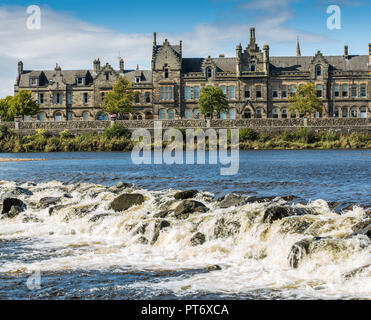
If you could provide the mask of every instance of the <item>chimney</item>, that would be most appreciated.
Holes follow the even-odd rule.
[[[256,40],[255,33],[255,28],[253,27],[251,28],[250,29],[250,44],[255,44]]]
[[[266,74],[269,74],[269,47],[268,45],[264,45],[263,50],[263,57],[264,69]]]
[[[241,64],[242,48],[242,47],[241,43],[237,45],[236,50],[236,70],[237,76],[240,76],[241,74],[242,65]]]
[[[23,72],[23,63],[24,62],[20,61],[18,63],[18,75],[21,75]]]
[[[179,52],[181,58],[182,56],[182,40],[180,40],[180,54]]]
[[[124,73],[124,61],[121,57],[120,62],[120,73]]]
[[[61,76],[62,69],[61,68],[58,64],[59,63],[56,63],[56,67],[55,68],[56,74],[57,76]]]
[[[100,71],[100,60],[99,58],[96,60],[94,60],[93,65],[93,71],[98,74]]]
[[[157,35],[155,31],[153,34],[153,46],[156,46],[157,44]]]
[[[371,43],[369,43],[369,63],[371,66]]]
[[[347,59],[349,58],[348,51],[348,47],[346,44],[344,47],[344,58]]]

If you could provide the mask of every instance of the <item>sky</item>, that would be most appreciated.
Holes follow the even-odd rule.
[[[179,1],[169,0],[147,1],[108,0],[104,1],[70,0],[39,1],[33,0],[0,1],[0,98],[13,94],[13,88],[17,73],[17,62],[22,59],[25,70],[53,69],[57,62],[64,70],[77,69],[91,69],[93,60],[99,57],[102,63],[109,62],[113,67],[118,68],[119,55],[124,59],[126,69],[134,69],[138,63],[141,69],[150,69],[153,35],[156,31],[160,43],[166,38],[173,44],[183,40],[183,57],[213,57],[223,54],[227,56],[235,56],[235,47],[240,42],[244,48],[248,44],[250,27],[255,27],[258,45],[262,48],[264,44],[270,45],[270,56],[295,56],[297,36],[300,40],[302,55],[312,56],[319,50],[326,55],[343,55],[344,45],[348,45],[350,54],[368,54],[368,45],[371,41],[371,0],[195,0]],[[329,30],[326,22],[330,16],[326,11],[330,5],[338,5],[341,11],[341,28]],[[31,15],[27,13],[27,8],[33,4],[41,8],[40,29],[27,29],[27,22]]]

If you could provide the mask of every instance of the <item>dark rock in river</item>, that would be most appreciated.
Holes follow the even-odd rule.
[[[221,199],[220,204],[219,203],[220,208],[230,208],[228,207],[243,205],[245,202],[246,204],[246,198],[242,197],[242,196],[237,194],[231,193]]]
[[[67,193],[66,192],[63,196],[66,198],[70,199],[74,198],[73,197],[71,194]]]
[[[134,234],[145,234],[146,230],[146,229],[148,226],[148,224],[146,223],[144,223],[140,225],[134,232]]]
[[[148,239],[142,236],[143,237],[138,238],[138,240],[136,241],[138,244],[147,245],[149,243]]]
[[[227,238],[235,235],[239,233],[241,225],[239,221],[226,221],[225,218],[220,218],[216,223],[216,225],[214,231],[214,236],[217,238]]]
[[[166,228],[170,227],[170,223],[168,221],[164,220],[161,221],[157,222],[156,223],[154,229],[153,237],[151,243],[152,245],[155,244],[159,237],[161,230],[165,229]]]
[[[47,197],[40,199],[39,203],[41,208],[47,208],[52,205],[56,205],[60,200],[62,198],[56,197]]]
[[[190,214],[197,213],[203,213],[208,211],[208,208],[202,203],[197,201],[191,200],[184,200],[183,202],[179,204],[175,210],[174,214],[177,219],[186,219],[188,218]]]
[[[371,218],[368,218],[352,226],[352,230],[357,234],[361,234],[366,235],[370,238],[371,238]]]
[[[193,198],[197,195],[198,191],[194,190],[187,190],[189,191],[185,191],[177,192],[174,196],[174,198],[177,200],[184,200]]]
[[[268,223],[272,223],[275,221],[289,216],[289,208],[287,207],[283,207],[280,206],[276,207],[272,207],[267,209],[264,214],[263,221]]]
[[[298,197],[294,195],[290,195],[288,196],[284,196],[280,198],[284,200],[287,201],[291,201],[297,199]]]
[[[20,187],[16,187],[16,189],[15,189],[17,193],[22,194],[24,194],[28,196],[32,196],[33,195],[33,191],[32,193],[31,191]]]
[[[107,213],[103,214],[99,214],[92,217],[89,221],[90,222],[94,223],[99,221],[109,216],[111,216],[111,214]]]
[[[155,214],[154,215],[155,218],[164,218],[168,216],[170,212],[171,211],[162,211],[160,212],[159,212]]]
[[[306,255],[309,253],[309,247],[313,240],[311,239],[304,239],[294,244],[291,249],[288,259],[289,263],[292,268],[298,268],[299,264],[299,263],[304,257]]]
[[[276,196],[259,197],[257,197],[253,196],[253,197],[248,198],[246,202],[249,203],[257,202],[258,203],[270,202],[277,198]]]
[[[222,268],[218,265],[211,265],[213,266],[209,266],[206,268],[209,272],[222,270]]]
[[[204,244],[206,241],[206,236],[202,233],[199,232],[197,233],[192,237],[190,241],[192,246],[196,246]]]
[[[23,223],[37,223],[41,222],[37,217],[33,216],[27,216],[23,219]]]
[[[8,218],[13,218],[19,214],[27,209],[27,206],[21,200],[13,198],[6,198],[3,203],[2,215],[6,215],[4,216]]]
[[[351,271],[344,274],[343,275],[343,276],[345,279],[349,279],[354,277],[358,275],[358,274],[363,272],[367,269],[370,268],[371,264],[366,265],[355,269]]]
[[[123,194],[118,197],[110,204],[110,208],[117,212],[124,211],[136,205],[140,205],[144,203],[144,196],[141,194]]]

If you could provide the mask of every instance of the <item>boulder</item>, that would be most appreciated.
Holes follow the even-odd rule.
[[[208,211],[208,208],[202,203],[197,201],[191,200],[185,200],[179,204],[176,208],[174,212],[175,217],[178,219],[186,219],[191,215],[189,214],[198,213],[203,213]]]
[[[114,201],[111,202],[110,207],[112,209],[117,212],[120,212],[125,211],[130,208],[136,205],[140,205],[144,203],[145,200],[143,195],[141,194],[121,194],[121,195],[117,197]]]
[[[271,207],[266,210],[264,214],[263,221],[268,223],[272,223],[277,220],[287,217],[290,215],[290,211],[288,207],[283,207],[279,206],[277,207]]]
[[[214,231],[214,236],[217,238],[227,238],[235,235],[239,233],[241,225],[239,221],[226,221],[225,218],[220,218],[216,223],[216,225]]]
[[[135,236],[137,234],[145,234],[146,230],[148,226],[148,224],[146,223],[144,223],[140,225],[134,232]]]
[[[284,196],[280,198],[283,199],[283,200],[289,202],[287,201],[291,201],[297,199],[298,199],[298,197],[294,195],[290,195],[288,196]]]
[[[177,200],[184,200],[193,198],[197,195],[198,191],[194,190],[187,190],[189,191],[185,191],[177,192],[174,196],[174,198]]]
[[[169,215],[170,211],[163,211],[159,212],[155,214],[154,215],[155,218],[165,218]]]
[[[106,213],[104,214],[100,214],[93,216],[90,220],[89,218],[89,222],[94,223],[99,221],[111,215],[112,214]]]
[[[370,239],[371,237],[371,218],[368,218],[352,226],[352,230],[353,230],[355,234],[360,234],[367,235]]]
[[[45,197],[41,199],[40,199],[39,203],[41,208],[45,208],[43,209],[50,207],[51,205],[55,205],[62,199],[58,197]]]
[[[15,187],[17,188],[15,189],[17,193],[22,194],[29,196],[32,196],[33,194],[34,193],[30,191],[30,190],[19,187]]]
[[[166,228],[170,227],[170,223],[168,221],[164,220],[163,220],[155,223],[154,229],[153,236],[151,243],[152,245],[155,244],[159,237],[161,230],[162,230]]]
[[[222,270],[222,268],[218,265],[212,265],[210,266],[209,266],[205,269],[209,272]]]
[[[199,232],[197,233],[191,238],[190,242],[192,246],[196,246],[204,244],[206,241],[206,236],[202,233]]]
[[[147,245],[149,243],[148,239],[142,236],[143,237],[138,238],[138,240],[136,241],[138,244]]]
[[[344,274],[343,275],[344,278],[346,279],[350,279],[365,271],[366,270],[371,267],[371,264],[369,264],[355,269]]]
[[[21,201],[21,200],[14,198],[6,198],[3,203],[2,215],[3,215],[8,218],[13,218],[19,214],[20,213],[26,210],[27,208],[26,204]]]
[[[246,202],[249,203],[257,202],[258,203],[270,202],[277,198],[276,196],[257,197],[253,196],[255,197],[252,197],[248,198]]]
[[[291,249],[288,258],[289,265],[293,268],[298,268],[300,262],[309,252],[309,247],[313,240],[311,239],[304,239],[294,244]]]
[[[238,206],[244,204],[246,201],[246,199],[239,195],[232,193],[233,194],[229,194],[221,199],[219,206],[221,208],[228,208],[234,206]]]

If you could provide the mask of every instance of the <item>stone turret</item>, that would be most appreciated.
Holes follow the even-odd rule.
[[[348,45],[345,45],[344,48],[344,58],[347,59],[349,58],[348,49]]]
[[[241,63],[242,53],[242,47],[241,43],[237,45],[236,50],[236,70],[237,76],[239,76],[241,75],[242,61]]]
[[[124,61],[121,57],[120,62],[120,73],[124,73]]]
[[[100,71],[100,60],[99,58],[95,60],[94,59],[93,66],[93,71],[98,74]]]
[[[269,66],[270,64],[269,59],[270,61],[269,56],[269,47],[268,45],[264,45],[263,50],[263,58],[264,70],[267,75],[269,74]]]

